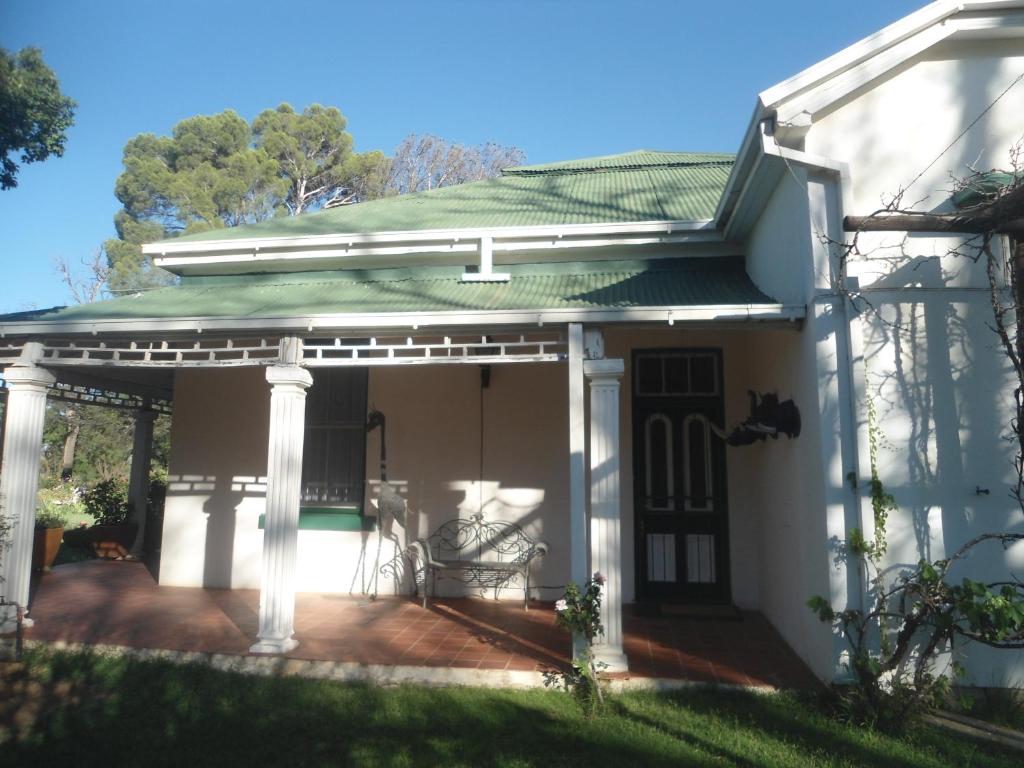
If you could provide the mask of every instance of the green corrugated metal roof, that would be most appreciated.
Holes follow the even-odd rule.
[[[184,278],[180,285],[111,300],[41,312],[31,319],[50,321],[79,321],[219,317],[271,318],[351,313],[434,312],[469,310],[510,310],[763,304],[774,301],[759,291],[748,278],[741,257],[562,263],[501,266],[513,276],[508,283],[461,282],[462,268],[444,267]],[[0,316],[0,324],[11,319]]]
[[[712,218],[732,166],[732,155],[656,152],[643,150],[619,155],[508,169],[498,178],[346,206],[290,217],[282,217],[252,225],[217,230],[174,238],[172,242],[196,242],[244,238],[475,228],[676,220],[706,220]]]
[[[721,153],[687,153],[650,150],[636,150],[625,153],[544,164],[512,167],[503,170],[504,175],[558,174],[567,173],[623,170],[661,167],[681,167],[719,164],[731,167],[736,155]]]

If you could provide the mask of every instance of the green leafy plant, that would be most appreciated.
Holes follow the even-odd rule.
[[[69,483],[60,483],[51,487],[39,489],[37,496],[37,507],[35,513],[35,528],[61,528],[66,527],[69,515],[81,511],[81,504],[74,489]]]
[[[880,575],[872,579],[871,609],[834,610],[827,599],[818,595],[808,600],[808,606],[846,640],[850,648],[850,669],[853,675],[852,685],[838,693],[842,710],[855,722],[889,732],[900,732],[913,724],[927,708],[941,705],[950,697],[953,681],[963,675],[965,669],[954,659],[941,671],[938,664],[944,651],[953,654],[958,644],[973,641],[997,648],[1024,648],[1024,584],[1016,580],[984,583],[965,578],[956,584],[950,577],[950,570],[981,544],[998,543],[1005,547],[1024,539],[1024,534],[983,534],[968,542],[949,558],[931,562],[924,560],[886,584]]]
[[[35,517],[35,528],[40,529],[62,528],[65,527],[67,520],[66,514],[61,510],[54,508],[50,508],[37,511]]]
[[[128,490],[125,482],[114,479],[102,481],[86,491],[82,495],[82,500],[86,512],[95,518],[97,525],[121,525],[128,521],[130,510],[128,499]]]
[[[545,686],[560,683],[575,694],[589,716],[593,716],[604,703],[600,674],[607,665],[594,659],[593,643],[604,631],[600,616],[601,594],[606,578],[596,571],[582,588],[572,582],[567,585],[564,597],[556,602],[555,608],[558,625],[585,639],[587,647],[575,655],[569,671],[560,675],[556,674],[545,675]]]
[[[963,667],[954,659],[941,671],[938,664],[944,651],[953,654],[956,644],[971,641],[1002,648],[1024,648],[1024,584],[1016,578],[984,584],[964,577],[957,585],[949,576],[952,568],[986,542],[1006,546],[1024,539],[1024,534],[990,533],[973,538],[949,558],[933,561],[922,560],[894,577],[887,577],[882,561],[887,550],[886,528],[889,515],[899,510],[894,497],[885,490],[878,473],[878,450],[881,440],[872,400],[867,406],[871,477],[870,493],[875,535],[869,540],[858,527],[852,530],[846,548],[861,573],[870,607],[835,611],[826,597],[814,596],[806,603],[822,622],[830,624],[849,644],[852,685],[836,690],[840,710],[851,721],[890,732],[899,732],[912,725],[927,708],[940,705],[950,698],[953,681],[965,674]]]

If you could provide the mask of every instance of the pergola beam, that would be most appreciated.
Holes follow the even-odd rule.
[[[880,213],[867,216],[848,216],[844,218],[843,227],[846,232],[865,232],[874,231],[897,232],[974,234],[984,234],[988,233],[1009,235],[1017,240],[1024,239],[1024,183],[991,202],[954,213],[924,213],[906,212]]]

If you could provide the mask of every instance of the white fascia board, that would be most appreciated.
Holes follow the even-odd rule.
[[[754,112],[750,120],[735,161],[724,189],[717,206],[714,218],[717,227],[721,228],[722,222],[726,221],[737,197],[741,193],[741,188],[753,171],[760,158],[759,139],[763,117],[762,111],[759,106]]]
[[[722,212],[723,220],[720,224],[725,240],[742,239],[748,233],[774,188],[771,184],[761,184],[765,177],[777,178],[779,169],[771,164],[782,163],[785,171],[785,165],[794,166],[835,175],[840,178],[844,207],[848,204],[846,197],[849,193],[850,165],[845,161],[792,149],[778,144],[768,132],[768,127],[764,121],[752,123],[752,140],[744,143],[745,161],[750,170],[737,178],[737,188],[733,195],[734,199],[730,207]]]
[[[427,253],[435,255],[464,254],[475,256],[479,251],[478,241],[463,238],[464,242],[441,242],[431,245],[364,246],[354,243],[351,248],[325,248],[313,250],[301,250],[224,252],[200,255],[167,256],[154,259],[155,265],[176,273],[188,272],[188,267],[203,267],[219,264],[262,264],[268,267],[277,264],[284,266],[298,262],[310,262],[349,261],[369,257],[382,260],[381,266],[386,266],[388,257],[406,256]],[[709,230],[671,234],[660,234],[655,230],[647,235],[608,235],[601,237],[565,237],[557,235],[494,242],[492,248],[495,253],[539,250],[668,244],[717,242],[721,239],[720,234]]]
[[[550,225],[536,226],[358,233],[344,233],[287,237],[240,238],[189,242],[169,241],[142,245],[143,254],[161,257],[173,254],[210,254],[220,252],[257,251],[263,249],[285,250],[319,248],[334,246],[346,247],[401,243],[417,247],[421,250],[436,250],[438,243],[478,242],[482,237],[509,240],[540,238],[627,234],[697,232],[713,228],[711,220],[664,220],[618,223]]]
[[[760,105],[765,113],[774,113],[780,125],[808,126],[819,113],[838,101],[942,41],[960,35],[988,31],[1009,30],[1021,25],[1024,0],[1004,0],[1000,2],[937,2],[912,14],[792,78],[759,94]]]
[[[859,89],[953,35],[957,30],[956,21],[949,22],[928,27],[920,32],[884,50],[855,66],[832,77],[802,94],[786,100],[777,106],[776,119],[779,125],[809,126],[822,111]]]
[[[552,309],[449,312],[415,312],[344,314],[251,318],[217,318],[207,317],[152,320],[124,319],[93,321],[26,321],[0,325],[0,338],[25,336],[42,337],[75,334],[126,336],[134,337],[172,333],[242,332],[246,333],[329,332],[341,330],[416,329],[470,326],[514,326],[519,327],[557,325],[573,322],[592,323],[654,323],[788,321],[803,320],[806,312],[804,305],[757,304],[647,307],[627,309]]]
[[[774,109],[782,102],[857,65],[880,52],[965,9],[984,6],[984,10],[1021,5],[1016,0],[999,2],[964,2],[956,0],[938,0],[900,19],[877,32],[866,37],[759,94],[760,103],[768,110]]]

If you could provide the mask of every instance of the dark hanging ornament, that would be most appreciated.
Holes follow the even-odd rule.
[[[749,445],[767,438],[777,439],[780,433],[792,438],[799,436],[801,429],[801,420],[799,411],[792,399],[780,401],[776,393],[766,393],[759,395],[753,391],[749,391],[750,405],[750,415],[726,437],[727,444],[733,446]]]

